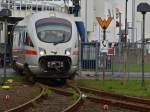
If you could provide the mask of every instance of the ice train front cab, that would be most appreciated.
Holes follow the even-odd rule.
[[[50,72],[50,73],[59,77],[65,77],[65,75],[69,75],[68,76],[73,74],[77,68],[78,62],[77,64],[78,52],[78,37],[77,33],[76,26],[73,21],[66,19],[58,17],[56,18],[47,18],[39,19],[35,24],[37,35],[38,40],[39,58],[39,65],[43,73],[44,72]]]
[[[63,13],[53,12],[40,12],[42,13],[38,13],[34,14],[29,18],[25,21],[27,25],[27,31],[30,38],[33,44],[32,48],[25,46],[24,45],[24,50],[34,50],[36,53],[36,55],[32,55],[28,54],[25,55],[25,62],[28,66],[28,67],[37,77],[39,76],[57,78],[68,78],[75,73],[78,67],[78,37],[77,28],[74,20],[68,15]]]

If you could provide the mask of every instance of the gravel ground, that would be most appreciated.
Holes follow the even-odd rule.
[[[123,109],[118,108],[110,107],[107,105],[103,105],[96,103],[88,101],[87,100],[78,112],[134,112],[136,111],[131,111]]]
[[[10,89],[0,89],[0,112],[4,112],[2,111],[7,110],[17,106],[26,102],[33,98],[34,98],[39,94],[40,90],[39,88],[25,85],[12,85]]]
[[[47,98],[40,103],[35,104],[32,108],[27,109],[25,112],[60,112],[62,111],[70,105],[73,104],[73,100],[69,97],[66,97],[58,94],[52,93],[52,94],[47,97],[49,98]]]

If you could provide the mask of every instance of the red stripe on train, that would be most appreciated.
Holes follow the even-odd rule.
[[[32,55],[37,55],[37,52],[34,50],[25,50],[13,49],[13,53],[21,54]]]
[[[72,55],[79,55],[79,51],[73,51]]]

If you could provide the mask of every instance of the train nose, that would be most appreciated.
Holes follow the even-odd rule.
[[[53,73],[66,73],[70,70],[71,66],[72,61],[71,63],[71,58],[66,56],[42,56],[41,58],[40,56],[39,62],[40,68],[45,71]]]

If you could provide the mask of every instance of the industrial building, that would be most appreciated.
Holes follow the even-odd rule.
[[[85,28],[87,32],[87,37],[89,41],[96,41],[101,42],[103,39],[103,31],[101,27],[98,23],[96,19],[96,17],[101,17],[103,21],[105,19],[107,20],[108,16],[112,18],[112,22],[110,24],[107,29],[106,38],[106,43],[110,43],[108,42],[114,43],[119,41],[119,25],[120,23],[122,32],[125,28],[125,1],[127,0],[81,0],[80,2],[79,0],[80,6],[80,10],[77,19],[85,21],[84,22]],[[41,4],[41,9],[39,10],[49,10],[53,9],[55,3],[55,9],[59,11],[65,11],[66,6],[70,9],[74,6],[72,2],[72,0],[61,0],[57,1],[53,0],[49,1],[39,0],[2,0],[1,2],[0,9],[6,7],[3,3],[8,3],[7,8],[11,9],[12,11],[12,17],[23,17],[28,15],[29,14],[33,13],[35,12],[33,11],[38,10]],[[128,21],[127,19],[128,25],[128,41],[132,42],[136,42],[141,40],[142,30],[142,17],[140,13],[136,11],[137,9],[137,5],[141,2],[149,2],[149,0],[129,0],[128,3]],[[150,17],[150,14],[146,14],[146,28],[145,37],[148,38],[150,37],[149,27],[150,27],[148,18]],[[0,42],[3,43],[4,41],[4,33],[2,30],[0,33]],[[27,9],[28,10],[22,9],[18,10],[17,7],[20,5],[26,5]],[[34,10],[29,9],[33,6],[37,6],[38,8]],[[121,13],[121,20],[119,20],[119,13]],[[121,22],[121,23],[118,22],[122,21]]]

